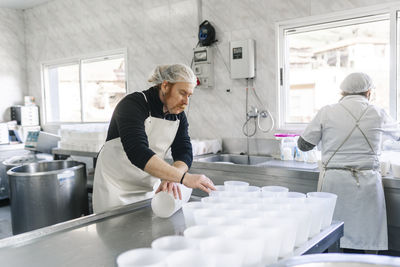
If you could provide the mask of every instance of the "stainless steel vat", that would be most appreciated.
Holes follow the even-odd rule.
[[[314,254],[294,257],[274,265],[272,266],[281,267],[371,267],[378,266],[385,267],[400,266],[400,259],[396,257],[374,255],[352,254],[345,254],[327,253],[322,254]]]
[[[9,177],[12,226],[13,234],[18,234],[39,228],[79,217],[88,214],[88,201],[86,185],[87,180],[85,164],[80,162],[59,160],[27,164],[10,169],[7,173]]]
[[[4,167],[1,174],[0,179],[0,193],[3,197],[4,198],[8,198],[9,196],[9,180],[7,175],[7,171],[12,168],[18,166],[25,164],[52,160],[52,155],[48,154],[38,154],[30,153],[32,154],[16,156],[7,159],[2,162],[2,164]]]

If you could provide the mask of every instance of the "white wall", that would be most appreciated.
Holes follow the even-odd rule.
[[[6,121],[10,120],[10,112],[9,108],[11,105],[23,103],[23,96],[28,92],[26,80],[26,67],[24,37],[23,11],[4,8],[0,8],[0,121]]]
[[[147,78],[153,67],[158,64],[176,62],[190,63],[193,48],[197,42],[197,33],[198,29],[196,0],[56,0],[25,11],[27,65],[29,92],[40,100],[41,95],[40,74],[40,62],[71,57],[84,54],[127,47],[128,51],[129,87],[130,92],[148,89]],[[228,52],[229,41],[251,38],[256,40],[257,69],[256,88],[259,95],[271,110],[273,117],[277,115],[276,58],[275,21],[286,20],[394,1],[376,0],[241,0],[202,0],[203,18],[212,22],[216,29],[222,58],[217,52],[215,59],[216,80],[214,89],[197,89],[191,102],[189,114],[190,130],[192,138],[237,137],[244,137],[241,131],[245,118],[245,81],[231,80],[223,62],[228,62]],[[264,138],[266,134],[258,133],[255,137]],[[256,104],[255,99],[252,95],[250,99],[252,105]]]

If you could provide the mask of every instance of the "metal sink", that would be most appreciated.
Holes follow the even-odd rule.
[[[273,160],[273,158],[268,156],[249,156],[245,155],[225,154],[219,154],[215,155],[212,155],[194,159],[194,161],[201,162],[217,163],[224,164],[231,164],[252,165],[260,165],[265,164],[269,161]]]

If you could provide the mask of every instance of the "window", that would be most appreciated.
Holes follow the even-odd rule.
[[[126,93],[126,78],[125,53],[114,53],[106,56],[102,56],[87,58],[75,59],[61,63],[43,64],[44,84],[45,110],[46,122],[54,123],[73,122],[108,122],[117,103]]]
[[[280,127],[286,128],[304,127],[315,115],[320,108],[326,105],[336,103],[340,100],[341,96],[340,84],[344,77],[353,72],[364,72],[370,75],[376,87],[370,101],[388,110],[392,116],[400,115],[399,108],[392,104],[393,90],[397,96],[397,88],[391,86],[391,79],[397,80],[392,73],[391,62],[391,10],[385,12],[380,11],[375,14],[363,15],[358,17],[334,18],[330,21],[317,22],[314,20],[309,22],[305,21],[297,23],[280,23],[278,26],[280,34],[279,44],[280,92],[281,96],[280,109]]]

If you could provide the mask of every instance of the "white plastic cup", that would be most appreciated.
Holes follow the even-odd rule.
[[[224,233],[224,237],[231,239],[231,243],[236,246],[240,248],[240,250],[244,252],[243,266],[248,267],[253,266],[257,266],[261,265],[264,248],[264,239],[259,229],[252,229],[247,227],[241,226],[230,226],[225,229]]]
[[[227,198],[220,196],[211,196],[207,197],[203,197],[201,200],[201,202],[209,204],[206,206],[210,207],[214,205],[214,204],[225,203],[229,202],[231,201]]]
[[[291,203],[295,203],[304,202],[307,196],[306,195],[306,194],[298,192],[287,192],[286,196],[285,196]]]
[[[244,221],[244,224],[252,228],[256,228],[260,229],[264,238],[265,243],[264,244],[264,248],[262,260],[263,266],[275,263],[277,262],[283,237],[285,233],[284,232],[285,228],[280,226],[278,222],[268,221],[264,218],[255,218],[249,219]]]
[[[286,193],[290,190],[286,187],[280,186],[265,186],[261,188],[262,193],[263,192],[271,192],[268,194],[272,194],[276,197],[280,197],[286,195]]]
[[[182,210],[184,215],[185,223],[186,227],[189,227],[195,225],[194,212],[194,211],[198,210],[202,210],[207,209],[207,204],[202,202],[188,202],[184,204],[183,203]]]
[[[194,226],[187,228],[184,232],[184,237],[194,241],[198,249],[199,247],[200,249],[200,242],[201,242],[205,240],[219,236],[222,236],[223,232],[223,229],[217,226],[207,225],[196,225],[198,226]]]
[[[156,216],[163,218],[167,218],[171,216],[182,207],[183,204],[187,202],[190,198],[192,191],[192,189],[180,184],[177,184],[180,188],[182,196],[182,200],[178,198],[176,200],[172,194],[165,191],[161,191],[154,196],[151,202],[151,206],[153,211]]]
[[[211,238],[201,241],[200,246],[200,251],[201,251],[210,257],[215,258],[215,267],[240,267],[243,265],[243,261],[244,255],[242,250],[240,250],[238,246],[236,246],[230,242],[229,243],[230,239],[219,236],[220,237],[215,237]]]
[[[243,197],[252,198],[256,198],[260,197],[261,193],[261,188],[257,186],[255,186],[249,185],[246,189],[246,190],[240,192]]]
[[[325,213],[324,209],[325,205],[324,204],[320,199],[316,198],[306,198],[305,202],[304,204],[309,208],[311,212],[310,219],[311,219],[310,226],[309,238],[313,237],[320,233],[322,224],[323,214]]]
[[[246,191],[246,190],[249,185],[249,183],[248,182],[238,181],[224,181],[225,191]]]
[[[331,225],[334,212],[337,198],[337,195],[332,193],[324,192],[309,192],[308,194],[307,192],[307,197],[314,198],[318,198],[322,200],[325,204],[325,208],[326,212],[322,220],[321,228],[324,229],[329,226]]]
[[[280,211],[268,211],[264,212],[264,217],[268,222],[273,223],[280,225],[283,229],[283,234],[282,241],[279,252],[279,257],[288,257],[292,255],[294,249],[297,233],[297,223],[295,217],[290,215],[287,211],[282,210]]]
[[[199,210],[194,211],[193,216],[194,214],[195,225],[206,225],[208,221],[208,219],[213,218],[219,217],[221,216],[218,210],[209,208],[205,209]]]
[[[214,188],[215,186],[216,190],[210,191],[209,196],[220,196],[222,191],[223,193],[225,190],[225,186],[223,185],[215,185]]]
[[[209,257],[200,251],[199,250],[189,249],[185,249],[187,250],[183,250],[175,252],[168,256],[167,256],[166,260],[167,264],[167,267],[216,267],[214,258]]]
[[[171,252],[188,249],[194,249],[196,248],[196,244],[192,240],[188,239],[183,236],[176,235],[172,235],[170,236],[166,236],[156,239],[151,243],[151,247],[154,249],[159,250],[166,252]]]
[[[168,254],[165,252],[149,248],[137,248],[139,249],[134,249],[124,252],[117,257],[117,263],[118,267],[167,267],[165,259]]]

